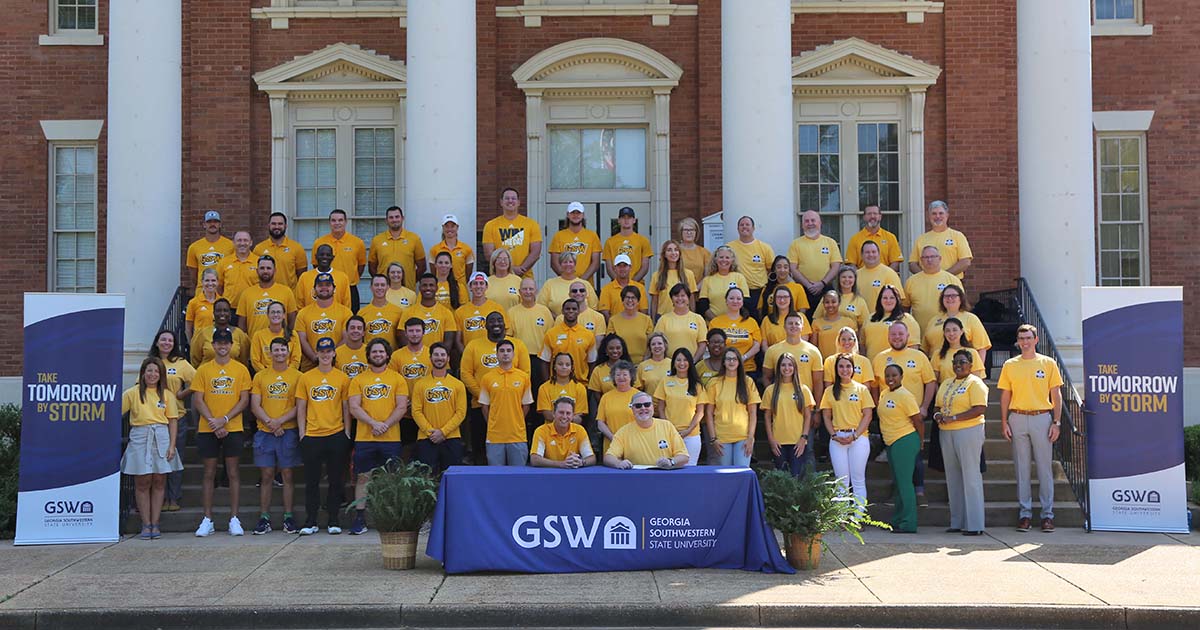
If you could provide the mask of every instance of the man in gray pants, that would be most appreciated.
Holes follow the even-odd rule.
[[[1052,358],[1036,353],[1038,333],[1033,325],[1023,324],[1017,330],[1017,345],[1022,354],[1005,362],[997,385],[1002,390],[1001,401],[1002,428],[1005,438],[1012,442],[1018,487],[1019,517],[1016,530],[1026,532],[1031,528],[1032,506],[1030,470],[1031,457],[1037,468],[1042,532],[1054,532],[1053,515],[1054,485],[1052,443],[1059,438],[1063,380],[1056,361]]]

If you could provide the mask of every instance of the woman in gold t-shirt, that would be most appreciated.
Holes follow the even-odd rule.
[[[128,415],[130,425],[129,440],[121,461],[121,471],[135,478],[135,498],[142,523],[139,538],[147,540],[160,537],[159,518],[164,501],[166,474],[183,469],[176,448],[175,432],[177,420],[180,414],[176,399],[166,384],[164,364],[156,357],[147,357],[141,364],[137,385],[126,390],[122,396],[122,415]]]
[[[685,348],[679,348],[673,354],[671,372],[661,380],[654,391],[653,397],[656,403],[657,417],[665,419],[675,426],[683,440],[689,454],[688,466],[695,466],[699,464],[701,446],[700,423],[704,415],[708,400],[706,391],[696,371],[691,352]]]
[[[940,445],[942,450],[950,508],[950,525],[948,531],[961,531],[966,536],[980,535],[984,529],[984,507],[983,484],[980,463],[985,436],[984,425],[984,414],[987,408],[988,388],[979,377],[971,373],[973,362],[972,350],[964,348],[955,352],[952,362],[955,376],[943,381],[934,400],[939,409],[934,414],[934,421],[938,424]]]
[[[741,354],[737,349],[730,347],[723,352],[723,371],[711,380],[707,387],[707,395],[710,403],[706,408],[706,424],[710,438],[710,447],[722,466],[749,466],[753,448],[758,409],[761,399],[755,383],[745,372]]]
[[[815,402],[811,390],[800,382],[797,360],[793,354],[785,352],[780,355],[774,367],[775,382],[767,387],[762,397],[766,423],[767,436],[777,469],[790,471],[793,476],[803,475],[806,467],[810,469],[814,460],[810,446],[814,424],[811,417]]]
[[[865,505],[867,496],[865,471],[870,449],[867,431],[872,419],[874,404],[870,391],[866,386],[854,380],[854,362],[850,355],[840,354],[835,357],[834,366],[836,377],[831,388],[825,388],[820,405],[824,424],[830,435],[829,452],[834,471],[844,489],[853,488],[854,495]]]
[[[888,462],[892,473],[895,501],[895,510],[890,523],[895,533],[915,533],[917,529],[917,501],[913,478],[916,461],[920,454],[923,437],[924,424],[919,405],[912,393],[902,387],[903,369],[897,364],[890,364],[883,370],[887,389],[880,394],[877,410],[882,436],[887,449]]]

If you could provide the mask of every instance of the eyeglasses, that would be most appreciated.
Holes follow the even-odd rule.
[[[631,403],[631,408],[637,409],[648,408],[652,406],[653,402],[640,402],[638,403]]]
[[[586,293],[586,288],[574,288],[569,290],[572,293]]]

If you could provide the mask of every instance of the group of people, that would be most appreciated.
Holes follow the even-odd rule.
[[[896,237],[882,227],[879,207],[864,208],[864,229],[852,237],[846,260],[814,211],[802,214],[802,232],[784,257],[756,237],[753,217],[740,217],[737,238],[710,251],[698,243],[699,223],[687,217],[655,256],[630,207],[619,210],[620,231],[604,241],[586,227],[582,203],[568,205],[565,226],[549,242],[552,276],[535,281],[532,270],[542,254],[542,227],[519,211],[519,193],[510,187],[500,193],[501,214],[484,225],[481,247],[490,275],[475,269],[475,252],[459,240],[456,216],[443,216],[441,240],[427,251],[398,206],[386,210],[387,230],[366,243],[348,231],[345,211],[329,214],[330,232],[312,243],[312,268],[302,245],[287,237],[287,216],[271,214],[267,238],[255,245],[246,231],[223,237],[219,212],[205,213],[205,234],[188,248],[187,265],[196,271],[197,291],[186,307],[187,357],[174,330],[161,330],[123,404],[132,428],[121,470],[134,476],[143,538],[156,538],[160,511],[177,509],[182,495],[179,450],[189,425],[185,405],[194,409],[197,451],[204,466],[204,517],[195,535],[213,534],[213,488],[222,460],[228,475],[231,535],[240,535],[238,462],[248,439],[261,475],[257,535],[272,531],[272,487],[282,484],[284,532],[306,535],[319,532],[320,480],[327,478],[326,531],[339,534],[345,475],[352,465],[356,499],[363,499],[369,471],[394,457],[415,458],[436,470],[463,463],[577,468],[602,463],[615,468],[750,464],[761,422],[774,464],[799,476],[814,468],[818,435],[844,488],[866,503],[865,472],[876,415],[894,478],[894,531],[916,531],[927,415],[945,463],[953,530],[975,535],[983,530],[981,459],[987,394],[983,357],[991,344],[981,322],[970,311],[960,277],[973,258],[965,236],[949,227],[946,203],[934,201],[928,211],[931,230],[918,238],[908,259],[912,275],[902,285],[898,271],[904,258]],[[1000,379],[1004,434],[1014,441],[1019,471],[1025,454],[1020,526],[1029,527],[1029,454],[1038,461],[1044,531],[1053,530],[1049,445],[1057,436],[1060,380],[1055,362],[1035,353],[1036,330],[1022,328],[1034,343],[1004,366]],[[303,527],[293,517],[293,470],[303,464],[306,489]],[[349,533],[367,531],[361,500]],[[357,293],[364,270],[370,275],[370,299]],[[601,260],[612,277],[596,291]]]

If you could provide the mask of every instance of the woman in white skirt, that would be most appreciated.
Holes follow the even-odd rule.
[[[135,477],[135,498],[142,521],[140,539],[160,538],[159,518],[164,498],[166,474],[183,469],[176,448],[176,424],[181,414],[176,398],[166,385],[165,368],[159,357],[148,357],[142,362],[137,383],[122,394],[122,415],[128,414],[130,425],[129,441],[121,461],[121,472]]]

